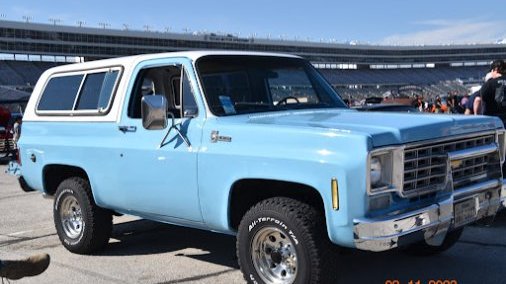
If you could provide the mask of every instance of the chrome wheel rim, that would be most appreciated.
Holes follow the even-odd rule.
[[[276,227],[266,227],[259,230],[255,235],[251,243],[252,259],[253,264],[258,274],[265,283],[293,283],[296,278],[298,268],[297,265],[297,256],[295,247],[289,236],[284,233]]]
[[[82,215],[82,211],[78,201],[74,196],[66,196],[62,201],[60,209],[60,215],[62,227],[66,235],[70,238],[74,239],[78,237],[82,232],[84,223]]]

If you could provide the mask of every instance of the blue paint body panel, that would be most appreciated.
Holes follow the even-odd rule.
[[[499,125],[495,120],[482,117],[478,118],[424,116],[425,126],[420,122],[420,115],[398,114],[370,115],[349,110],[321,110],[317,111],[297,111],[207,119],[204,123],[198,119],[187,120],[191,144],[191,149],[176,138],[167,146],[160,148],[159,144],[167,130],[144,130],[139,120],[129,122],[138,129],[133,133],[119,132],[117,123],[75,123],[29,122],[24,125],[21,143],[23,166],[23,175],[31,187],[43,190],[42,172],[45,165],[70,165],[84,169],[89,176],[95,199],[98,205],[121,212],[155,220],[227,233],[235,233],[230,227],[228,208],[231,188],[236,181],[244,179],[268,179],[294,182],[304,184],[318,190],[324,202],[329,236],[334,243],[345,246],[353,246],[353,219],[364,216],[366,200],[366,162],[368,152],[376,146],[393,145],[445,136],[459,135],[472,130],[496,129]],[[330,181],[334,177],[338,179],[340,207],[339,211],[332,211]],[[232,142],[211,143],[210,136],[212,130],[219,130],[221,135],[232,137]],[[408,125],[408,120],[415,120],[419,128],[392,126],[397,123]],[[365,126],[357,126],[348,121],[371,121]],[[39,160],[34,164],[28,159],[33,152]],[[435,121],[441,125],[434,126]]]
[[[480,116],[457,116],[359,112],[348,109],[295,110],[223,117],[208,116],[191,60],[182,58],[142,61],[132,71],[132,78],[144,67],[176,63],[188,69],[200,114],[194,118],[179,119],[191,144],[190,148],[172,131],[168,138],[168,145],[159,146],[167,130],[145,130],[140,120],[127,117],[128,95],[133,87],[133,79],[129,79],[121,114],[117,122],[81,122],[27,121],[23,123],[23,133],[19,142],[23,164],[22,173],[30,187],[44,192],[43,174],[45,167],[53,165],[67,165],[81,168],[87,173],[96,203],[105,208],[154,220],[231,234],[235,233],[230,224],[229,202],[231,189],[236,182],[245,179],[264,179],[294,182],[306,185],[316,190],[323,200],[329,236],[334,243],[353,248],[353,219],[366,215],[367,158],[370,151],[376,148],[502,128],[502,122],[498,119]],[[333,177],[338,180],[340,208],[333,211],[330,182]],[[220,141],[213,143],[210,136],[213,131],[230,138],[230,142]],[[134,127],[135,131],[127,132],[119,131],[118,126]],[[32,154],[36,155],[37,162],[29,161]]]

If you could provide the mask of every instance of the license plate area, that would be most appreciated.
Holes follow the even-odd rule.
[[[469,223],[475,221],[477,217],[477,199],[473,197],[464,201],[459,202],[454,205],[454,227],[459,227]]]

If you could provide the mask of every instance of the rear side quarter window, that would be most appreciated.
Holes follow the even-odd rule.
[[[74,103],[76,97],[81,83],[84,75],[74,75],[72,76],[65,76],[53,78],[50,79],[43,93],[38,106],[38,110],[46,111],[53,110],[69,111],[72,110]]]
[[[107,69],[84,71],[80,74],[58,75],[50,78],[42,94],[37,107],[37,113],[51,115],[51,114],[60,115],[87,115],[94,114],[99,115],[107,113],[112,103],[112,99],[121,73],[121,68],[109,68]]]

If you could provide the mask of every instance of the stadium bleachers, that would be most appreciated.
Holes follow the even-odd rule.
[[[487,70],[487,66],[463,66],[458,67],[417,68],[401,69],[363,69],[359,70],[351,69],[319,69],[323,76],[336,88],[343,98],[358,100],[368,97],[407,95],[411,96],[416,93],[427,97],[442,96],[452,92],[461,95],[467,93],[468,88],[463,85],[469,82],[476,84],[481,83]],[[41,74],[47,69],[66,63],[53,62],[23,61],[1,60],[0,65],[0,85],[15,87],[25,86],[34,86]],[[418,86],[421,90],[404,92],[398,89],[409,85]]]
[[[22,86],[29,85],[33,86],[44,71],[50,68],[61,64],[62,63],[48,62],[22,61],[4,60],[0,60],[0,85],[13,86]]]
[[[487,66],[470,66],[466,67],[440,67],[436,68],[382,69],[345,70],[341,69],[322,69],[320,71],[332,85],[407,85],[411,84],[418,85],[427,85],[436,84],[443,81],[453,80],[470,81],[482,80],[487,71]]]
[[[470,81],[475,82],[480,82],[487,72],[487,66],[468,66],[466,67],[446,67],[430,68],[388,69],[364,69],[360,70],[348,69],[320,69],[320,71],[332,85],[342,86],[349,85],[430,85],[445,81],[460,80],[464,82]],[[54,62],[20,61],[2,60],[0,63],[0,85],[33,85],[44,71],[52,67],[62,64]]]
[[[23,85],[25,81],[22,77],[7,64],[6,61],[0,61],[0,84],[3,85]]]

